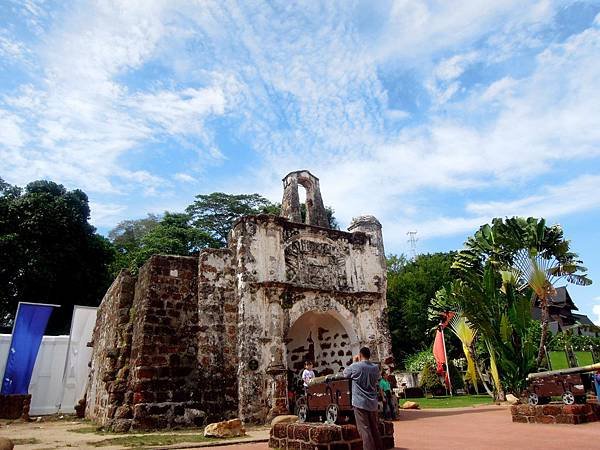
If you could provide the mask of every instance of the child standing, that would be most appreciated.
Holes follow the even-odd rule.
[[[313,370],[313,365],[312,361],[307,360],[305,363],[305,367],[302,373],[302,378],[305,391],[308,387],[309,383],[311,379],[315,378],[315,374]]]

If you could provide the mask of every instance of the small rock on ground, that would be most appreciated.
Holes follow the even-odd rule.
[[[233,419],[231,420],[208,424],[205,428],[204,433],[204,437],[215,437],[220,438],[245,436],[245,430],[243,425],[240,419]]]
[[[403,403],[401,407],[403,409],[420,409],[419,403],[411,401],[407,401]]]
[[[298,416],[294,415],[281,415],[272,419],[271,423],[271,427],[278,423],[294,423],[298,421],[299,420]]]
[[[13,450],[14,446],[14,445],[10,439],[2,437],[0,437],[0,450]]]

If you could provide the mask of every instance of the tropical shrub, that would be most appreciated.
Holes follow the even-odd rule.
[[[431,348],[409,355],[404,361],[404,364],[407,371],[414,372],[420,372],[424,369],[427,364],[431,364],[435,366],[435,360]]]

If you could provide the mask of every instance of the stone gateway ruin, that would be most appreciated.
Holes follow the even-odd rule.
[[[213,421],[237,417],[248,423],[262,423],[274,416],[288,413],[288,374],[298,375],[306,359],[312,359],[319,375],[336,372],[346,367],[362,345],[370,346],[375,360],[390,364],[391,349],[386,314],[386,264],[380,223],[373,216],[362,216],[353,220],[348,231],[330,230],[317,178],[304,169],[285,176],[282,216],[260,215],[241,217],[230,231],[227,248],[203,250],[197,257],[157,255],[150,258],[135,276],[124,270],[120,273],[102,300],[94,332],[90,379],[86,394],[86,417],[103,426],[119,431],[201,425]],[[303,224],[298,191],[299,185],[306,189],[306,218]]]

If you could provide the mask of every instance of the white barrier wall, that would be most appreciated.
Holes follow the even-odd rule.
[[[62,390],[62,384],[64,367],[68,344],[69,340],[69,336],[44,336],[42,340],[32,375],[29,391],[32,395],[32,399],[30,411],[30,415],[47,414],[51,414],[58,411],[57,405],[60,403],[60,397]],[[11,339],[11,335],[3,333],[0,337],[0,373],[4,373],[6,361],[10,346]]]
[[[96,317],[96,308],[75,306],[71,331],[71,342],[69,346],[69,336],[44,336],[40,346],[29,387],[29,392],[32,396],[30,411],[30,415],[36,415],[51,414],[59,412],[70,414],[74,413],[74,406],[83,397],[86,387],[89,371],[88,363],[90,359],[92,349],[86,346],[91,339]],[[10,348],[11,334],[0,334],[0,377],[3,376],[7,357]],[[67,350],[69,357],[67,361]]]

